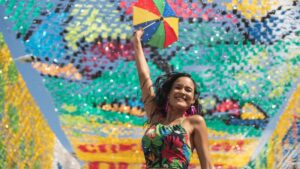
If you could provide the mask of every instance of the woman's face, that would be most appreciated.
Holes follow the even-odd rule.
[[[168,98],[168,102],[171,107],[175,109],[186,110],[195,102],[194,94],[195,90],[195,87],[193,81],[188,77],[179,77],[174,83],[169,94]]]

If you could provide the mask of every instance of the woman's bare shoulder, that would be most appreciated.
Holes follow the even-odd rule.
[[[195,125],[199,125],[205,123],[205,121],[203,117],[199,115],[191,115],[193,116],[188,116],[187,119],[190,123],[190,124]]]

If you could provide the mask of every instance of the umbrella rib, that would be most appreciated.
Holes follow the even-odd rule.
[[[154,24],[158,22],[163,20],[163,17],[161,17],[161,18],[156,20],[150,24],[146,26],[143,28],[144,30]]]

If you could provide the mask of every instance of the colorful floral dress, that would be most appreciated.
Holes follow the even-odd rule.
[[[147,168],[162,168],[183,169],[187,169],[189,164],[192,152],[188,144],[188,135],[185,129],[179,124],[171,126],[163,125],[159,123],[152,126],[146,130],[145,134],[142,139],[142,147],[144,152],[146,163]]]

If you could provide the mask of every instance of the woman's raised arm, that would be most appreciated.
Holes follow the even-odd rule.
[[[142,93],[142,100],[144,104],[144,107],[147,114],[148,118],[150,118],[155,108],[155,104],[154,100],[155,94],[153,89],[152,82],[150,76],[150,71],[145,57],[144,54],[141,42],[141,38],[143,34],[143,29],[140,29],[134,32],[133,41],[135,53],[135,57],[136,65],[138,72],[140,82]]]

